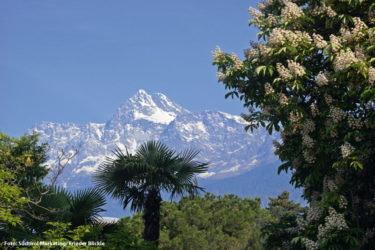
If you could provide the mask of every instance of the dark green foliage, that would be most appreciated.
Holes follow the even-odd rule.
[[[94,223],[94,222],[98,221],[99,217],[99,213],[105,211],[101,207],[105,205],[105,198],[98,190],[94,189],[84,189],[86,190],[81,190],[69,196],[69,204],[70,208],[69,210],[71,214],[70,220],[73,226],[85,225]]]
[[[103,194],[94,189],[88,189],[74,193],[71,193],[60,187],[51,187],[41,181],[47,175],[48,171],[45,165],[47,145],[38,145],[37,135],[29,135],[18,138],[10,138],[0,133],[0,178],[1,190],[13,195],[16,202],[12,202],[12,206],[7,205],[5,210],[0,215],[10,222],[14,222],[10,219],[16,218],[17,223],[6,223],[0,220],[0,240],[34,240],[41,239],[44,232],[51,227],[46,224],[49,222],[69,224],[71,229],[96,222],[100,212],[104,211],[100,207],[106,203]],[[6,201],[1,200],[1,205],[6,205]],[[8,200],[9,196],[3,195],[4,199]]]
[[[297,229],[297,224],[296,220],[297,216],[301,216],[305,209],[305,208],[300,207],[300,205],[293,202],[289,200],[289,193],[285,191],[276,198],[269,198],[268,209],[273,219],[273,220],[266,223],[262,230],[262,236],[266,239],[264,245],[265,249],[282,249],[282,247],[286,247],[285,242],[289,242],[298,235],[297,230],[289,230],[292,228]],[[300,245],[297,246],[293,245],[287,245],[292,249],[300,249]]]
[[[163,202],[161,208],[161,219],[160,223],[161,229],[159,242],[159,246],[174,249],[262,249],[262,239],[260,229],[263,223],[272,220],[269,213],[266,209],[261,208],[259,198],[253,199],[246,198],[242,199],[234,195],[216,196],[208,193],[203,197],[184,197],[178,202]],[[135,228],[135,233],[140,235],[143,229],[141,222],[141,215],[137,214],[131,218],[127,217],[121,220],[130,228]]]

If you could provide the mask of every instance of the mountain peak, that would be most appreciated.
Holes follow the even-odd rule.
[[[140,89],[129,99],[125,102],[125,106],[128,103],[136,104],[137,106],[141,105],[150,106],[154,106],[155,104],[152,99],[151,95],[148,94],[145,90],[141,89]]]
[[[164,124],[168,124],[175,119],[177,115],[190,112],[171,101],[163,94],[159,93],[155,93],[151,95],[141,88],[140,90],[123,104],[117,111],[111,122],[122,123],[137,120],[144,120],[149,121],[155,123]]]

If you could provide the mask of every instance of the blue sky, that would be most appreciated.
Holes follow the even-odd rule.
[[[174,0],[140,1],[113,0],[109,1],[86,0],[18,0],[0,2],[0,131],[12,136],[22,136],[28,128],[41,121],[84,123],[91,122],[104,122],[111,118],[117,107],[142,88],[150,93],[159,92],[163,93],[176,103],[191,111],[219,110],[238,115],[245,110],[239,101],[224,99],[225,90],[222,84],[217,82],[215,73],[216,69],[212,64],[211,52],[218,44],[225,52],[235,52],[243,57],[243,49],[248,48],[250,40],[256,40],[256,30],[248,25],[249,15],[247,11],[249,6],[255,6],[256,1],[234,0],[203,0],[178,1]]]

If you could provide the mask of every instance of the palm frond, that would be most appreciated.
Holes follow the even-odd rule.
[[[95,189],[89,188],[90,189],[81,190],[76,192],[70,196],[70,208],[72,215],[71,221],[73,226],[86,225],[93,222],[97,221],[99,217],[99,213],[106,210],[100,208],[106,204],[105,198],[102,193]]]
[[[155,141],[148,141],[140,146],[135,155],[123,152],[118,148],[113,151],[114,157],[106,160],[94,174],[94,181],[101,192],[109,194],[114,198],[122,199],[124,208],[131,203],[131,210],[136,211],[141,211],[144,207],[146,194],[150,189],[171,192],[171,196],[189,194],[194,195],[203,190],[197,183],[195,175],[206,171],[208,163],[194,161],[194,158],[198,155],[199,151],[191,149],[186,150],[179,154],[168,148],[165,144]]]

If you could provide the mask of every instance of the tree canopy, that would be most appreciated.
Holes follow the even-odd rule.
[[[293,171],[291,181],[297,187],[303,187],[304,197],[310,202],[310,208],[298,221],[298,235],[288,244],[301,245],[309,249],[332,247],[340,248],[344,246],[353,249],[375,246],[375,171],[373,167],[375,163],[375,103],[375,2],[366,0],[269,0],[258,3],[258,10],[254,8],[249,9],[252,19],[250,23],[259,29],[258,42],[251,42],[251,47],[245,50],[245,59],[241,60],[237,55],[225,53],[218,47],[213,54],[214,64],[218,66],[218,78],[228,90],[226,97],[238,97],[249,109],[249,113],[242,116],[249,122],[247,129],[253,129],[263,125],[271,134],[274,130],[280,131],[282,141],[275,143],[276,153],[282,161],[279,171]]]

